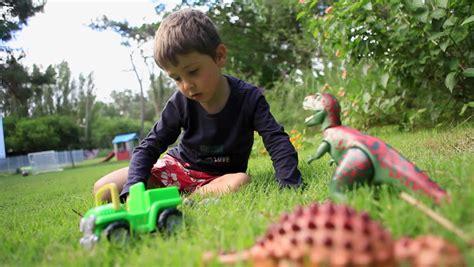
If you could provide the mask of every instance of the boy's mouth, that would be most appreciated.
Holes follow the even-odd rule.
[[[202,95],[202,93],[193,93],[195,94],[191,94],[191,98],[196,99],[196,98],[200,98]]]

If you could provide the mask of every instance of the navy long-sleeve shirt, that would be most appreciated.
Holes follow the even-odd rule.
[[[121,199],[127,195],[130,186],[138,182],[144,182],[150,175],[151,169],[161,154],[165,152],[177,139],[182,132],[178,146],[169,149],[168,154],[189,164],[189,168],[218,175],[246,171],[251,150],[255,131],[263,138],[264,145],[271,157],[276,174],[276,178],[281,186],[301,186],[301,175],[297,167],[298,163],[297,154],[282,126],[277,123],[270,111],[268,103],[258,88],[234,77],[226,76],[230,88],[230,95],[224,107],[218,114],[208,114],[197,101],[188,99],[178,91],[171,96],[162,112],[160,119],[149,133],[134,150],[130,164],[128,178],[121,194]]]

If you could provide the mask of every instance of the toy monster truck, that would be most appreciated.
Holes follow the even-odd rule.
[[[129,196],[125,205],[119,202],[118,191],[115,184],[108,184],[104,186],[96,193],[95,198],[96,207],[89,210],[83,217],[80,222],[80,231],[85,234],[80,240],[80,244],[87,248],[92,248],[103,233],[111,243],[126,242],[132,233],[143,233],[155,231],[157,229],[162,232],[171,233],[182,221],[182,213],[175,207],[180,204],[181,200],[177,187],[170,187],[146,190],[143,183],[138,183],[130,187]],[[112,202],[104,205],[100,205],[101,196],[108,191],[110,191]]]

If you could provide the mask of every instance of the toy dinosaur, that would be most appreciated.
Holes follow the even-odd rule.
[[[325,93],[306,96],[303,102],[303,109],[314,111],[314,114],[304,120],[307,126],[321,125],[324,137],[322,142],[314,155],[309,158],[308,163],[321,157],[328,152],[338,166],[335,171],[331,185],[331,192],[338,196],[341,189],[359,182],[392,183],[405,186],[415,191],[421,191],[431,197],[438,203],[443,199],[449,199],[448,194],[434,182],[422,171],[393,148],[381,140],[372,136],[364,134],[355,129],[341,125],[340,114],[340,106],[337,100],[333,95]]]
[[[405,266],[464,266],[464,260],[457,247],[438,237],[420,237],[414,240],[405,237],[396,242],[392,239],[391,234],[365,212],[358,212],[348,206],[327,202],[322,204],[314,203],[305,207],[299,206],[293,212],[283,214],[277,222],[269,226],[266,234],[262,237],[250,248],[240,252],[215,255],[211,252],[205,253],[203,258],[205,265],[217,260],[220,264],[235,264],[241,262],[246,262],[255,267],[300,266]],[[425,244],[431,240],[436,240],[435,244]],[[421,265],[428,262],[430,265]],[[431,259],[426,259],[427,255]]]
[[[221,263],[230,264],[242,261],[250,262],[254,266],[363,266],[394,266],[393,257],[393,247],[394,243],[389,232],[384,229],[366,213],[357,212],[349,207],[328,202],[322,204],[314,203],[305,207],[299,206],[291,213],[282,215],[277,223],[270,225],[265,235],[257,241],[255,245],[249,249],[240,252],[218,255],[217,260]]]

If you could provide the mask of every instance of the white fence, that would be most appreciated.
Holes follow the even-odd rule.
[[[24,166],[30,166],[27,155],[21,155],[23,156],[18,156],[8,157],[4,159],[0,159],[0,172],[13,173],[17,172],[17,169]]]
[[[15,173],[20,167],[31,166],[27,155],[18,156],[8,157],[4,159],[0,159],[0,173]],[[80,150],[62,151],[56,151],[58,162],[60,167],[72,166],[74,162],[74,164],[81,162],[85,159],[84,150]]]
[[[82,150],[61,151],[57,152],[59,165],[63,167],[72,165],[72,163],[77,164],[75,163],[81,162],[85,160],[84,151],[84,150],[80,149]]]
[[[28,158],[31,166],[32,173],[35,174],[45,172],[60,171],[64,170],[60,167],[59,163],[57,151],[49,150],[51,151],[46,151],[31,153],[28,154]]]

